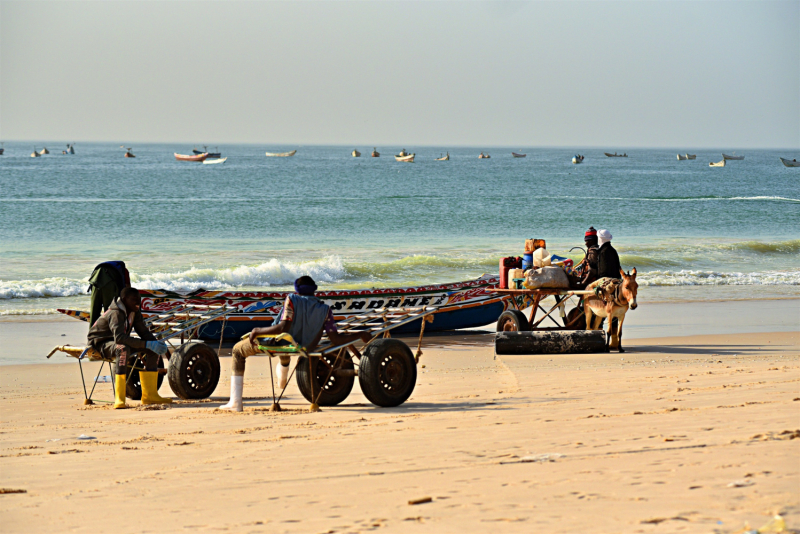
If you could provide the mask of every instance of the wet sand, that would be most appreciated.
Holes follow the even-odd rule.
[[[790,332],[631,339],[624,354],[495,357],[489,335],[466,336],[457,343],[436,343],[425,348],[413,397],[400,408],[379,409],[366,402],[357,385],[344,405],[311,414],[293,382],[289,386],[282,413],[270,413],[267,358],[249,360],[245,386],[246,410],[240,414],[214,412],[211,407],[227,400],[230,359],[222,358],[223,376],[212,401],[180,402],[165,410],[112,410],[105,404],[84,407],[77,364],[7,365],[0,372],[1,416],[0,463],[3,488],[24,489],[28,493],[0,495],[0,530],[7,532],[212,532],[671,532],[734,532],[745,525],[762,526],[772,513],[782,512],[793,529],[800,526],[800,425],[800,333]],[[98,384],[98,399],[111,400],[111,384]],[[431,502],[413,505],[408,502],[429,497]],[[172,395],[166,382],[161,395]],[[76,440],[83,433],[97,439]]]

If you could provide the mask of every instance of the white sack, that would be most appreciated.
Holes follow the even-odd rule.
[[[569,281],[565,272],[561,267],[553,266],[546,266],[540,269],[532,269],[527,271],[525,280],[523,283],[524,287],[528,289],[550,288],[561,289],[569,289]]]

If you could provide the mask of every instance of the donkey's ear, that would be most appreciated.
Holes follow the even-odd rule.
[[[620,272],[621,276],[623,279],[627,276],[625,272],[620,267]]]
[[[637,271],[635,267],[634,267],[631,272],[631,276],[635,277],[637,273]]]

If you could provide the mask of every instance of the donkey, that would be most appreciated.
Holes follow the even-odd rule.
[[[603,318],[608,318],[607,335],[607,351],[613,348],[625,353],[621,343],[623,322],[628,308],[637,309],[637,300],[638,284],[636,280],[637,272],[635,266],[628,275],[620,268],[622,282],[617,285],[613,293],[608,296],[608,303],[595,296],[591,296],[584,299],[584,311],[586,318],[587,330],[599,329]],[[617,318],[616,329],[613,330],[613,318]],[[594,282],[590,287],[596,286]]]

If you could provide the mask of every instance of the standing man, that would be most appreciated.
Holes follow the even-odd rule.
[[[142,389],[142,404],[169,404],[173,400],[159,396],[157,389],[157,366],[158,356],[167,353],[167,345],[156,339],[145,324],[140,308],[141,300],[139,292],[136,288],[127,287],[122,290],[119,298],[114,300],[108,309],[90,328],[88,335],[88,344],[107,358],[116,360],[115,393],[114,409],[126,408],[126,379],[128,367],[133,361],[136,354],[144,354],[145,370],[139,373]],[[131,337],[131,330],[135,330],[140,338]]]
[[[308,351],[312,351],[318,344],[324,331],[335,345],[343,344],[360,338],[365,344],[371,340],[370,333],[343,335],[338,333],[330,307],[314,296],[318,286],[310,276],[302,276],[295,281],[294,285],[296,293],[287,296],[283,307],[271,326],[253,329],[247,338],[238,342],[232,349],[232,368],[230,401],[218,409],[240,412],[243,410],[242,398],[243,388],[243,380],[246,358],[259,353],[257,336],[262,335],[290,334],[296,343]],[[276,368],[280,389],[285,388],[288,380],[290,356],[281,356]]]
[[[607,278],[620,279],[621,266],[618,254],[611,244],[612,235],[607,229],[602,229],[597,232],[598,241],[600,245],[598,252],[598,271],[597,275],[598,279],[606,277]]]

